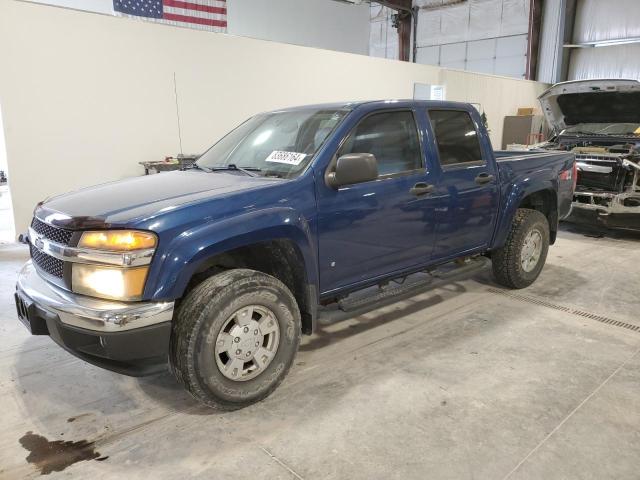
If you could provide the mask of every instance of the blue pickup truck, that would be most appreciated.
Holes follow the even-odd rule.
[[[255,115],[218,141],[188,170],[128,179],[57,196],[37,205],[27,237],[32,256],[19,275],[15,296],[19,319],[36,335],[48,335],[69,352],[95,365],[128,375],[145,375],[169,367],[184,387],[203,403],[221,409],[237,408],[263,399],[281,383],[292,365],[302,334],[313,334],[320,310],[335,305],[345,307],[354,294],[358,308],[362,307],[362,291],[372,291],[372,303],[386,295],[388,285],[420,272],[433,273],[447,266],[463,266],[490,258],[497,283],[518,289],[530,285],[542,271],[549,245],[555,242],[559,219],[569,214],[576,177],[574,154],[566,152],[494,152],[478,112],[468,104],[448,102],[376,101],[299,107]]]

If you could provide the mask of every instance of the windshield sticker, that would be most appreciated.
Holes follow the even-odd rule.
[[[266,162],[280,163],[285,164],[292,165],[296,166],[300,164],[307,155],[303,153],[292,152],[282,151],[274,151],[267,157]]]

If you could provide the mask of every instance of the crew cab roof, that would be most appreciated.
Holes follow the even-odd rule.
[[[283,112],[307,109],[311,108],[326,109],[347,110],[351,111],[359,108],[366,107],[369,109],[383,108],[387,108],[391,105],[396,105],[400,108],[422,107],[439,108],[454,108],[464,110],[470,109],[470,104],[462,102],[427,100],[401,99],[387,99],[385,100],[371,100],[361,101],[339,102],[325,103],[296,106],[275,110],[271,112]]]

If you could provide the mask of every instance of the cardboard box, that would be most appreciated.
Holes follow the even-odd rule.
[[[518,108],[517,113],[518,116],[529,116],[534,114],[534,108],[532,107],[520,107],[522,108]]]

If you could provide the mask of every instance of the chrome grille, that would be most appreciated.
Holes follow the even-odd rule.
[[[621,155],[611,154],[607,155],[603,154],[576,154],[575,156],[577,161],[584,160],[582,161],[601,162],[610,162],[617,163],[621,161]]]
[[[32,245],[30,245],[31,258],[36,266],[48,274],[59,278],[63,278],[64,265],[63,261],[42,252]]]
[[[47,239],[64,245],[68,245],[70,241],[74,231],[67,230],[49,225],[43,222],[36,218],[33,218],[31,226],[35,232],[41,235]]]

